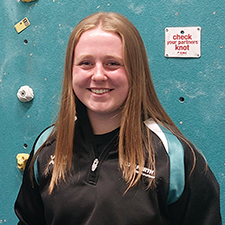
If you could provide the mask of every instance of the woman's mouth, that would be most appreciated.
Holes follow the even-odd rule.
[[[99,94],[103,94],[108,92],[112,90],[113,89],[93,89],[95,88],[91,89],[93,88],[89,89],[92,93]]]

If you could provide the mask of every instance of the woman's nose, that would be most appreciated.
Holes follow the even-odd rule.
[[[96,64],[94,69],[93,71],[92,80],[95,81],[101,81],[99,82],[103,81],[106,81],[107,79],[107,77],[105,73],[106,72],[103,65],[101,64]]]

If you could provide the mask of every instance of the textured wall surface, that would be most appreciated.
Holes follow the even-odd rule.
[[[22,152],[27,153],[31,151],[34,140],[42,129],[51,124],[57,112],[66,45],[69,35],[76,24],[84,17],[98,11],[116,11],[126,16],[136,25],[142,36],[147,49],[153,80],[160,100],[168,113],[183,133],[187,137],[199,147],[205,155],[209,164],[220,184],[222,213],[225,219],[225,143],[224,139],[225,129],[225,76],[225,0],[170,0],[166,1],[160,0],[107,0],[37,0],[31,3],[24,3],[17,0],[0,0],[0,6],[0,103],[0,163],[1,167],[0,174],[0,224],[16,225],[17,219],[13,211],[13,207],[22,179],[22,174],[17,168],[16,155]],[[201,58],[195,59],[164,58],[164,27],[181,27],[183,26],[198,26],[202,27]],[[35,97],[33,101],[28,103],[21,103],[16,96],[18,89],[23,85],[29,85],[34,91]],[[13,26],[25,17],[29,18],[30,26],[18,35]],[[183,97],[184,101],[180,102],[179,97]]]

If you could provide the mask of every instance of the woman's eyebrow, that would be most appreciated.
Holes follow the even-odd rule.
[[[93,57],[91,55],[87,54],[83,54],[81,55],[77,56],[79,57],[74,57],[73,63],[75,64],[85,59],[90,59]]]
[[[89,54],[83,54],[81,55],[77,56],[79,57],[74,58],[74,62],[78,62],[84,59],[91,59],[95,57]],[[107,60],[110,59],[114,59],[118,60],[123,61],[123,58],[121,56],[113,54],[108,54],[110,55],[106,55],[102,58]]]
[[[81,55],[77,56],[79,57],[74,57],[74,59],[79,60],[83,59],[84,58],[89,58],[93,57],[89,54],[83,54]]]
[[[121,57],[121,56],[113,54],[112,55],[110,54],[105,56],[106,59],[111,58],[122,60],[124,59]]]

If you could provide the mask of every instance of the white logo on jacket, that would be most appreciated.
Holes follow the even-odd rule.
[[[149,177],[147,178],[155,179],[155,171],[150,169],[146,167],[143,167],[142,172],[142,176]],[[139,171],[139,165],[137,165],[135,169],[135,171],[138,175]],[[128,167],[130,167],[130,163],[129,162]]]
[[[148,168],[144,167],[142,171],[142,176],[143,176],[153,179],[155,178],[154,172],[155,171]],[[139,165],[137,165],[136,168],[135,172],[138,173],[139,173]]]

